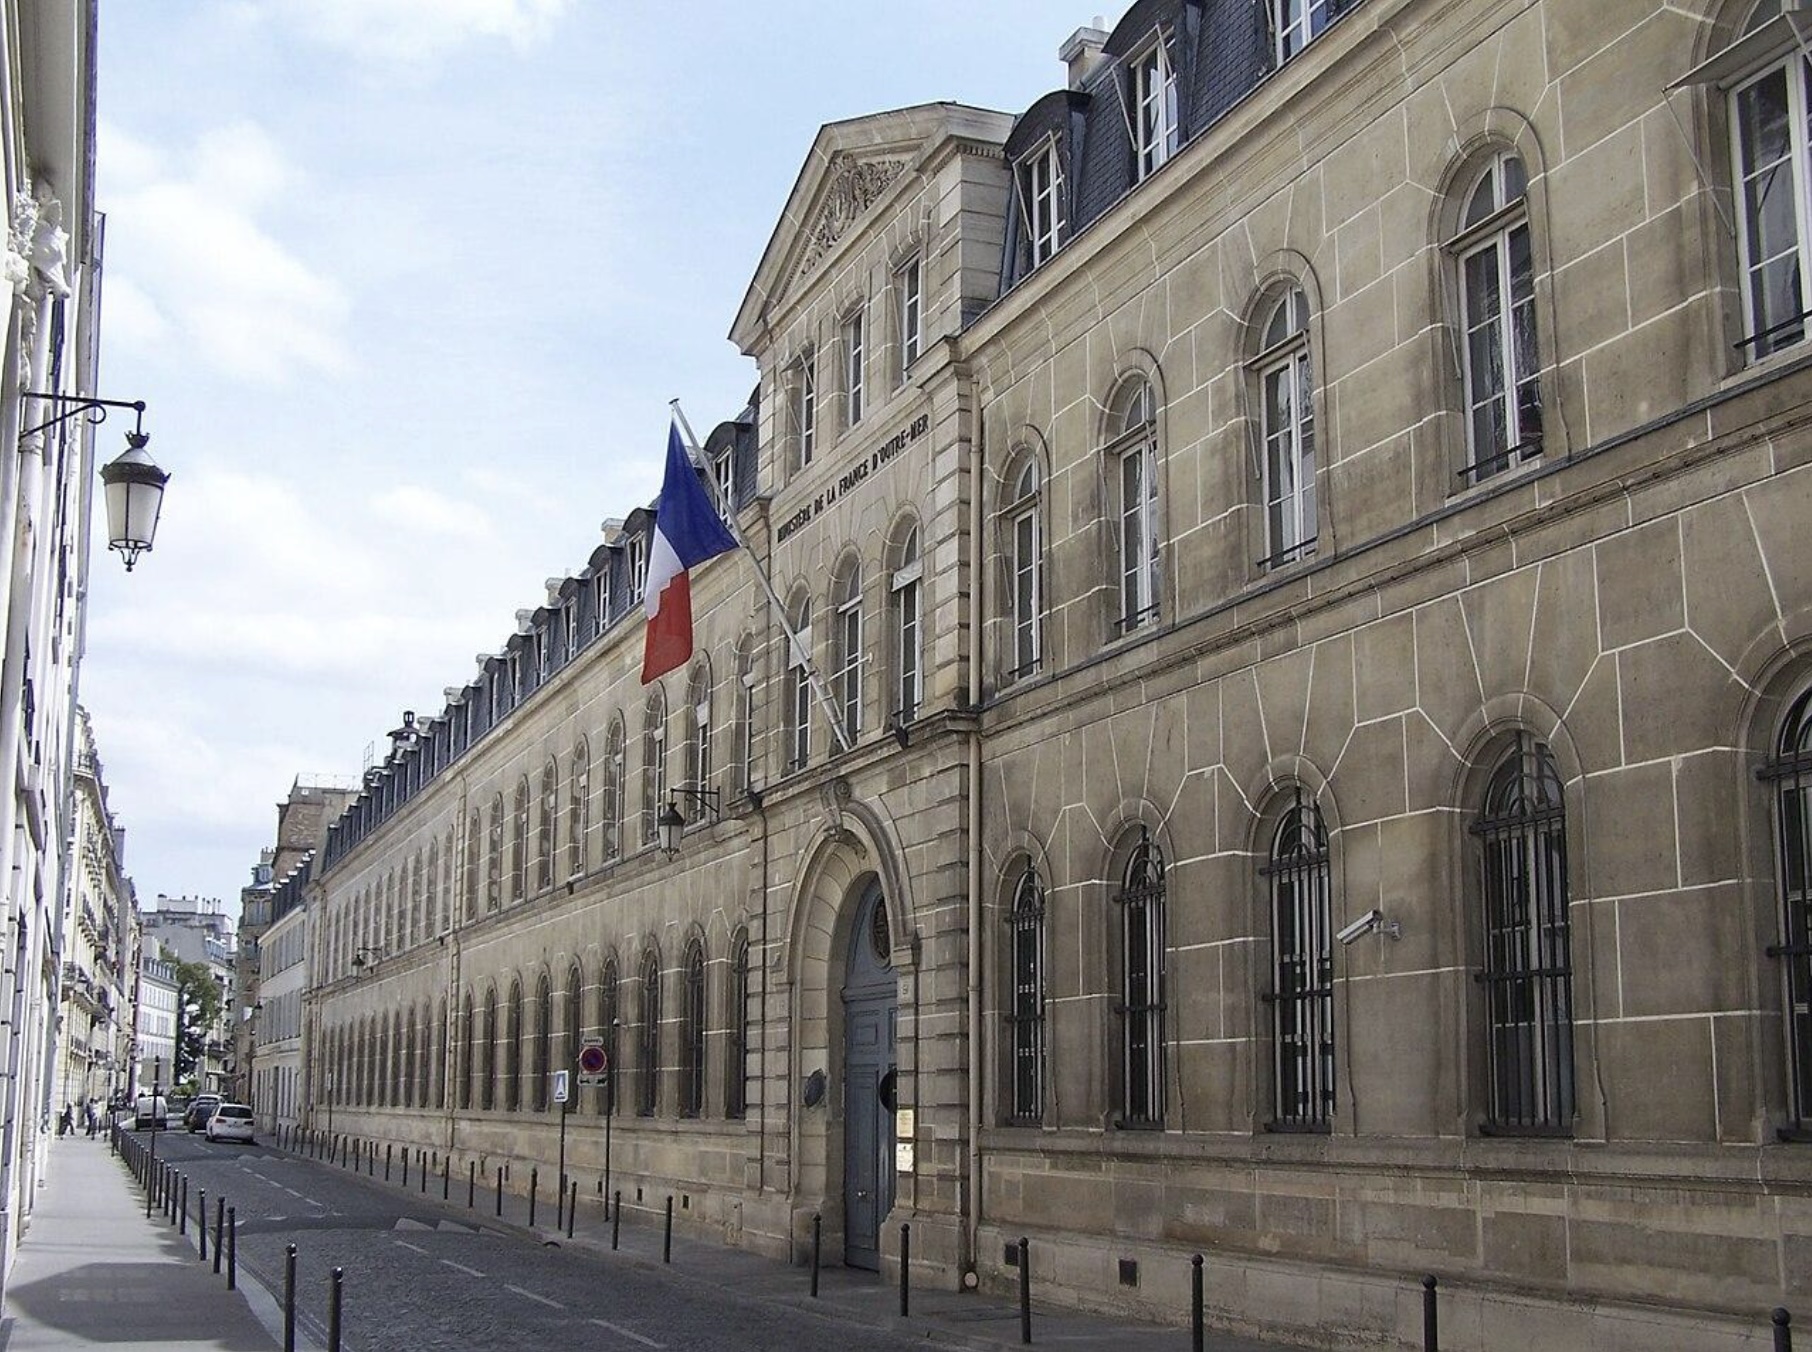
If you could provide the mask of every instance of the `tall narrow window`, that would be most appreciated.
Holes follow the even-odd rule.
[[[1028,454],[1020,463],[1009,486],[1006,516],[1007,572],[1011,661],[1010,676],[1017,679],[1036,673],[1041,663],[1042,589],[1042,530],[1039,470],[1037,460]]]
[[[536,884],[538,890],[546,890],[553,885],[557,838],[556,827],[559,811],[557,762],[551,756],[545,764],[541,782],[540,807],[537,825]]]
[[[1571,953],[1564,794],[1550,748],[1520,733],[1488,782],[1480,816],[1470,830],[1480,843],[1484,946],[1483,990],[1485,994],[1489,1091],[1487,1130],[1520,1133],[1567,1133],[1575,1113]]]
[[[539,977],[536,989],[532,1051],[529,1066],[530,1087],[528,1098],[533,1111],[546,1112],[550,1104],[550,1080],[553,1006],[549,979],[545,973]]]
[[[478,915],[482,872],[482,845],[484,837],[481,814],[476,808],[469,814],[465,846],[465,918],[468,923],[475,921]]]
[[[788,769],[797,769],[809,764],[812,695],[809,659],[811,640],[811,610],[809,597],[801,593],[796,599],[790,616],[797,642],[789,642],[786,672],[786,726],[788,749]]]
[[[1266,567],[1278,567],[1313,553],[1317,535],[1315,450],[1312,373],[1308,340],[1308,305],[1303,291],[1293,287],[1274,304],[1266,325],[1258,368],[1262,407],[1263,479],[1267,534]]]
[[[1781,942],[1767,949],[1770,956],[1781,961],[1786,1012],[1785,1039],[1788,1058],[1791,1126],[1786,1134],[1801,1140],[1812,1134],[1812,690],[1797,699],[1782,726],[1773,756],[1760,774],[1772,786],[1776,804],[1777,873],[1781,907]]]
[[[1022,162],[1019,169],[1018,188],[1021,198],[1021,210],[1025,218],[1027,259],[1031,268],[1040,266],[1054,255],[1061,242],[1064,180],[1057,142],[1053,139]]]
[[[650,690],[644,709],[642,748],[643,761],[642,770],[641,838],[644,843],[651,843],[657,839],[657,822],[660,809],[667,796],[666,729],[666,707],[663,692],[658,685]]]
[[[648,538],[639,532],[628,536],[626,548],[628,595],[632,604],[639,600],[645,593],[648,555]]]
[[[493,795],[489,816],[486,894],[486,911],[497,911],[502,902],[502,884],[504,863],[505,813],[501,792]]]
[[[708,662],[701,658],[692,668],[688,681],[687,708],[688,720],[685,775],[688,785],[702,790],[709,788],[713,770],[711,747],[712,722],[711,717],[711,674]]]
[[[919,357],[922,341],[922,267],[920,258],[915,257],[901,268],[896,278],[899,298],[900,362],[900,381],[904,383],[907,370]]]
[[[617,960],[614,955],[607,957],[601,973],[598,996],[599,1025],[606,1055],[605,1086],[597,1100],[598,1112],[608,1115],[616,1111],[620,1042],[621,1010]]]
[[[1531,239],[1525,203],[1526,179],[1521,159],[1508,154],[1496,156],[1477,178],[1466,200],[1459,236],[1454,244],[1461,274],[1464,369],[1469,461],[1463,476],[1475,482],[1539,451],[1542,432]]]
[[[567,1069],[570,1075],[578,1074],[577,1063],[582,1037],[582,1007],[583,975],[580,967],[576,962],[570,967],[564,994],[559,1048],[554,1065],[554,1069]],[[577,1102],[575,1090],[572,1101]]]
[[[641,970],[641,1017],[639,1031],[639,1093],[637,1109],[639,1115],[652,1116],[657,1112],[659,1101],[659,1061],[661,1006],[660,995],[660,969],[658,957],[652,949],[644,955]]]
[[[522,1076],[524,1057],[523,993],[520,982],[512,982],[504,1015],[506,1027],[501,1047],[503,1062],[502,1067],[503,1109],[512,1112],[520,1110],[523,1105],[522,1088]]]
[[[847,558],[839,569],[832,586],[833,626],[833,695],[844,730],[852,743],[861,730],[861,684],[863,652],[861,576],[859,563],[853,558]]]
[[[1273,1129],[1327,1130],[1334,1108],[1334,1055],[1328,846],[1321,816],[1314,802],[1299,792],[1277,827],[1264,873],[1271,899],[1273,978],[1271,994],[1274,1077]]]
[[[799,467],[803,468],[811,464],[815,452],[817,421],[817,396],[815,362],[815,354],[808,352],[801,358],[796,379],[796,413]]]
[[[1294,56],[1326,28],[1329,17],[1330,0],[1269,0],[1274,38],[1274,55],[1276,63],[1280,65]]]
[[[531,798],[528,778],[519,779],[515,793],[511,832],[510,900],[519,902],[527,896],[529,879],[530,823]]]
[[[1121,383],[1110,406],[1108,428],[1111,440],[1108,451],[1116,488],[1119,612],[1115,622],[1120,633],[1129,632],[1158,618],[1159,511],[1157,469],[1156,403],[1150,383],[1136,376]]]
[[[584,876],[588,866],[587,849],[590,821],[590,774],[589,747],[586,739],[580,738],[574,746],[569,774],[567,818],[567,873],[569,880]]]
[[[438,839],[431,839],[428,850],[425,875],[424,912],[425,937],[438,933],[444,928],[441,912],[440,889],[440,847]]]
[[[1732,90],[1730,95],[1745,333],[1741,346],[1758,359],[1802,342],[1806,335],[1807,303],[1805,278],[1812,269],[1812,234],[1808,218],[1809,120],[1812,116],[1812,70],[1798,44],[1791,44],[1768,65]],[[1780,4],[1762,4],[1751,18],[1747,29],[1753,32],[1780,13]]]
[[[625,732],[621,716],[612,718],[606,737],[605,751],[602,765],[603,781],[601,796],[602,827],[601,831],[602,857],[608,863],[620,857],[622,850],[623,794],[625,779]]]
[[[756,717],[757,705],[753,645],[746,637],[739,643],[736,660],[737,744],[738,788],[745,792],[755,783]]]
[[[726,998],[726,1023],[728,1035],[725,1054],[725,1116],[732,1119],[745,1117],[748,1108],[746,1056],[749,1040],[749,942],[746,930],[738,929],[731,938],[729,976]]]
[[[864,372],[865,368],[864,313],[860,309],[845,323],[844,334],[845,360],[845,386],[847,401],[847,425],[852,427],[861,421],[864,411]]]
[[[1009,922],[1010,942],[1011,1005],[1008,1016],[1011,1074],[1011,1120],[1025,1125],[1042,1120],[1044,1084],[1044,891],[1035,868],[1028,862],[1014,892]]]
[[[1165,42],[1161,39],[1132,63],[1134,92],[1137,165],[1137,178],[1143,179],[1165,163],[1177,149],[1179,132],[1177,83]]]
[[[923,698],[922,677],[922,563],[919,531],[917,525],[909,525],[900,538],[890,582],[894,668],[894,710],[896,719],[903,724],[916,717]]]
[[[487,1112],[496,1108],[497,1090],[495,1067],[497,1058],[496,996],[492,989],[486,991],[477,1047],[481,1108]]]
[[[1120,1005],[1122,1066],[1121,1125],[1128,1127],[1161,1127],[1165,1101],[1165,977],[1166,935],[1164,863],[1161,852],[1143,833],[1129,856],[1115,901],[1120,910],[1121,968],[1121,1000]]]
[[[706,965],[703,947],[695,940],[688,947],[685,955],[681,1001],[680,1052],[681,1091],[680,1110],[682,1116],[697,1117],[703,1113],[705,1091]]]

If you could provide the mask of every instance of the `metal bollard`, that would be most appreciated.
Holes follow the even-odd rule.
[[[442,1202],[449,1200],[450,1192],[450,1155],[442,1158]]]
[[[386,1182],[390,1182],[392,1162],[392,1144],[386,1141],[385,1148],[385,1170],[384,1177]],[[405,1188],[407,1185],[407,1153],[405,1150],[404,1159],[404,1176],[403,1181]]]
[[[1029,1244],[1027,1238],[1023,1236],[1018,1240],[1019,1303],[1021,1343],[1028,1345],[1032,1343],[1029,1257]]]
[[[297,1246],[292,1243],[286,1246],[286,1258],[283,1313],[284,1317],[283,1352],[295,1352],[295,1285],[297,1254]]]
[[[425,1195],[428,1181],[429,1169],[428,1153],[425,1149],[418,1152],[418,1192]]]
[[[671,1259],[673,1200],[672,1195],[668,1193],[665,1204],[665,1222],[663,1252],[663,1263],[670,1263]]]
[[[476,1161],[469,1161],[468,1168],[468,1209],[472,1209],[475,1205],[475,1195]]]
[[[344,1273],[342,1268],[337,1267],[332,1270],[327,1339],[327,1352],[341,1352],[341,1315]]]
[[[1423,1324],[1424,1352],[1439,1352],[1439,1340],[1437,1294],[1437,1278],[1430,1273],[1423,1278]]]
[[[410,1153],[406,1148],[402,1153],[402,1169],[401,1186],[405,1191],[409,1184]],[[386,1145],[386,1181],[389,1181],[390,1153],[390,1147]]]
[[[216,1207],[213,1272],[218,1275],[221,1271],[225,1218],[225,1200],[223,1196],[216,1199]]]
[[[903,1319],[909,1316],[910,1300],[910,1224],[902,1223],[900,1227],[900,1248],[899,1267],[900,1289],[900,1315]]]
[[[236,1207],[228,1207],[228,1251],[227,1274],[227,1290],[236,1290]]]
[[[501,1217],[503,1209],[503,1168],[499,1164],[496,1176],[496,1190],[495,1213],[497,1217]]]
[[[1191,1293],[1191,1322],[1192,1352],[1204,1352],[1204,1258],[1199,1253],[1192,1256]]]
[[[528,1201],[528,1225],[531,1229],[535,1227],[538,1195],[538,1166],[531,1168],[531,1177]]]
[[[813,1299],[818,1298],[821,1261],[821,1214],[814,1212],[812,1219],[812,1236],[810,1286],[810,1294]]]
[[[576,1214],[578,1191],[578,1183],[575,1178],[569,1185],[569,1198],[567,1210],[565,1233],[568,1240],[573,1237]]]
[[[181,1178],[178,1217],[179,1234],[187,1234],[188,1179],[185,1173]]]
[[[621,1190],[615,1190],[613,1198],[611,1247],[613,1251],[618,1248],[621,1216]]]
[[[1771,1320],[1773,1331],[1773,1352],[1792,1352],[1793,1344],[1790,1313],[1785,1307],[1777,1307],[1772,1311]]]
[[[198,1222],[199,1244],[199,1260],[205,1262],[207,1258],[208,1245],[207,1240],[207,1209],[206,1204],[207,1196],[205,1188],[199,1191]]]

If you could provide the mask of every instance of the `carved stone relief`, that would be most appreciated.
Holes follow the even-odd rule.
[[[797,276],[802,277],[811,271],[856,221],[906,169],[907,163],[903,158],[859,162],[840,154],[833,163],[825,198],[816,220],[807,232],[805,250],[801,258]]]

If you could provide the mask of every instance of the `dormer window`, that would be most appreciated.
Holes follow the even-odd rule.
[[[648,542],[646,537],[640,534],[630,536],[627,544],[628,594],[632,598],[639,598],[643,595],[646,583]]]
[[[1325,29],[1329,18],[1329,0],[1269,0],[1272,13],[1275,62],[1280,66],[1292,58]]]
[[[1159,40],[1134,61],[1132,66],[1138,179],[1142,180],[1164,164],[1178,148],[1179,123],[1177,82],[1165,43]],[[1307,0],[1273,0],[1287,6],[1303,4]]]
[[[715,496],[715,507],[727,521],[735,510],[734,485],[734,440],[728,440],[710,460],[710,468]]]
[[[1054,255],[1060,242],[1061,202],[1063,179],[1057,144],[1054,138],[1021,163],[1019,174],[1022,212],[1024,216],[1031,268],[1035,269]]]

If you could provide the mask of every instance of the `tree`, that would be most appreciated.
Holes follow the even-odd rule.
[[[178,962],[175,967],[176,991],[176,1026],[173,1083],[191,1076],[200,1079],[207,1041],[220,1013],[221,991],[212,971],[204,962]]]

